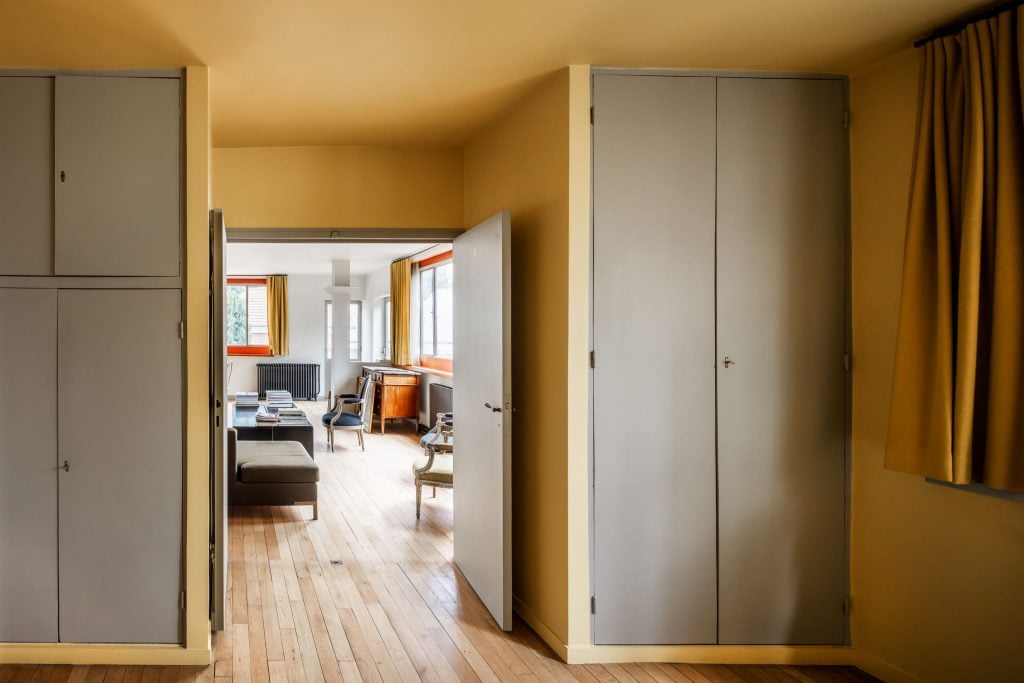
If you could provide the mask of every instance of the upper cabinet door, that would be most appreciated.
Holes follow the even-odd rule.
[[[53,79],[30,77],[2,77],[0,81],[0,217],[0,275],[53,275],[53,212],[52,207],[53,177],[52,173],[53,145],[52,141]]]
[[[57,76],[55,80],[54,154],[55,240],[55,273],[61,275],[130,276],[178,276],[180,268],[181,179],[180,106],[180,80],[173,78],[148,78]]]

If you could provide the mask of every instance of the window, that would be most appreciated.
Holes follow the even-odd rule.
[[[349,306],[349,360],[357,361],[361,359],[362,306],[361,301],[352,301]]]
[[[325,357],[328,362],[332,359],[333,341],[333,304],[331,300],[325,300]]]
[[[361,336],[362,330],[362,301],[352,301],[349,305],[349,360],[360,361],[362,354]],[[328,299],[325,303],[325,356],[328,361],[332,360],[333,350],[333,303]]]
[[[270,355],[267,307],[267,287],[265,278],[228,278],[226,297],[226,339],[229,355]]]
[[[421,267],[419,280],[420,294],[420,365],[450,370],[453,354],[453,264],[449,253],[439,261],[428,260],[432,265]]]

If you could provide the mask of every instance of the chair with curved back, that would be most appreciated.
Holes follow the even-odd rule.
[[[437,487],[453,489],[453,454],[454,448],[453,421],[450,414],[439,414],[437,424],[421,441],[424,446],[424,454],[413,463],[413,471],[416,490],[416,518],[420,519],[421,513],[422,487],[426,485],[432,487],[435,498]]]
[[[339,395],[336,399],[332,410],[322,415],[322,421],[328,433],[328,443],[332,452],[334,451],[334,434],[335,430],[348,431],[356,431],[360,447],[365,451],[364,431],[369,431],[370,425],[372,419],[374,394],[373,387],[374,382],[368,378],[361,378],[361,383],[357,395]],[[348,412],[344,410],[346,406],[351,406],[354,412]]]

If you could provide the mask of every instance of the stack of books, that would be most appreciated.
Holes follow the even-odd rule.
[[[257,392],[236,392],[236,406],[241,407],[257,407],[259,404]]]
[[[257,424],[276,424],[280,421],[277,415],[268,411],[266,407],[260,406],[255,415],[255,420]]]
[[[266,401],[267,407],[272,408],[292,407],[293,403],[290,392],[282,390],[266,390]]]
[[[277,410],[277,414],[282,425],[296,425],[303,426],[307,424],[307,418],[305,412],[302,408],[294,407],[283,408],[283,407]]]

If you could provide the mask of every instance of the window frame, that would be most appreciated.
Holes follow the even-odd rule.
[[[243,357],[247,356],[266,357],[272,356],[271,347],[269,345],[226,345],[226,349],[228,357],[237,356]],[[232,286],[262,286],[266,287],[267,283],[267,277],[232,277],[230,276],[226,278],[225,288]],[[248,306],[248,292],[246,298]],[[246,313],[248,317],[248,308]]]
[[[363,323],[362,319],[363,303],[361,300],[350,300],[349,305],[349,326],[350,330],[349,341],[349,361],[362,361],[363,346],[362,341]],[[353,317],[356,322],[356,327],[355,340],[352,339],[352,335],[351,331]],[[355,342],[355,357],[352,356],[353,346],[353,341]],[[354,306],[357,312],[354,317],[352,312]]]
[[[453,263],[453,251],[448,251],[423,260],[418,264],[420,273],[419,286],[419,300],[421,305],[419,312],[419,324],[420,334],[417,364],[422,367],[448,372],[452,372],[454,357],[437,356],[438,333],[437,328],[437,312],[438,306],[436,269]],[[423,345],[424,313],[422,306],[424,275],[428,271],[432,271],[430,279],[432,289],[431,296],[432,306],[431,317],[433,353],[426,353]]]

